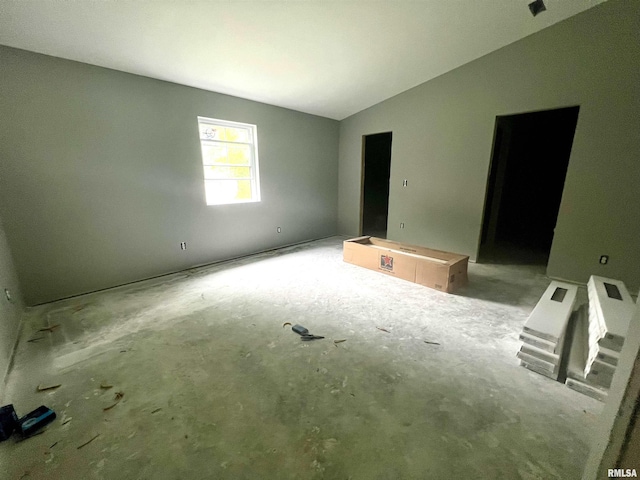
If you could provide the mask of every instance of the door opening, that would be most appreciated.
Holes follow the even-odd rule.
[[[383,238],[387,237],[388,206],[389,200],[389,187],[392,133],[388,132],[363,136],[363,173],[360,225],[361,234]]]
[[[549,257],[579,111],[579,106],[497,117],[495,130],[493,151],[488,181],[478,261],[484,263],[513,263],[546,265]]]

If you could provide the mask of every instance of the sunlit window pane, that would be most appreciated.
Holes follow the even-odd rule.
[[[200,138],[201,140],[234,142],[251,143],[251,133],[249,129],[215,125],[204,123],[199,123],[200,133]]]
[[[203,164],[208,165],[223,164],[244,165],[250,165],[251,159],[251,145],[238,145],[221,143],[207,144],[202,145]]]
[[[248,167],[215,166],[214,166],[204,166],[205,179],[225,179],[236,178],[247,179],[251,177],[251,169]]]
[[[205,188],[206,205],[217,205],[233,203],[255,202],[260,201],[258,170],[258,159],[256,129],[254,125],[243,124],[227,121],[198,117],[198,124],[201,147]]]
[[[205,180],[205,191],[207,204],[212,205],[250,201],[252,198],[251,180]]]

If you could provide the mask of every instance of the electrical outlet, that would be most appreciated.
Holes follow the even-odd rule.
[[[408,181],[409,180],[405,179],[403,181],[403,187],[407,187],[408,185]]]
[[[9,290],[8,289],[4,289],[4,291],[7,301],[11,302],[12,300],[11,294]]]
[[[609,257],[608,255],[602,255],[601,257],[600,255],[599,263],[603,265],[606,265],[608,263]]]
[[[400,228],[403,229],[405,228],[405,225],[402,221],[400,224]]]
[[[186,242],[180,242],[180,246],[181,250],[186,250],[187,247]]]
[[[277,227],[277,233],[281,233],[281,227]]]

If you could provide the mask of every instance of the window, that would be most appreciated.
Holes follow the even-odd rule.
[[[201,146],[203,164],[206,201],[207,205],[216,205],[237,203],[260,202],[258,167],[257,134],[255,125],[198,117],[199,135]]]

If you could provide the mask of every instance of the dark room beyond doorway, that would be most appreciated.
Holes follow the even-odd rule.
[[[387,238],[388,205],[389,201],[389,184],[391,160],[391,152],[392,132],[382,133],[364,136],[363,143],[363,178],[361,210],[361,234],[382,238]]]
[[[478,261],[485,263],[521,263],[546,265],[549,257],[579,111],[579,106],[497,117],[491,164],[489,175]]]

